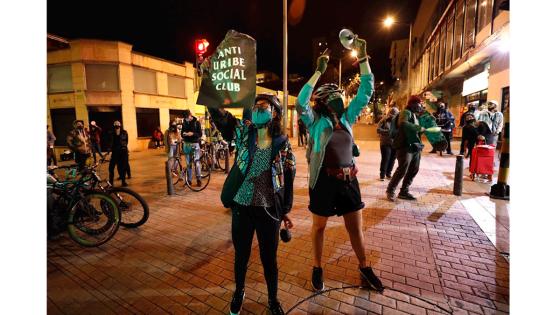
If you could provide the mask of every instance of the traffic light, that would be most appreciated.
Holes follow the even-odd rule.
[[[195,40],[195,50],[197,55],[200,56],[206,53],[207,49],[209,45],[208,41],[205,39],[201,39],[199,40]]]

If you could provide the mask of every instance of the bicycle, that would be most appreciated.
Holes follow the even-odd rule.
[[[85,186],[91,190],[97,190],[109,194],[114,198],[121,213],[121,219],[120,224],[127,228],[135,228],[144,224],[149,219],[149,207],[146,201],[141,195],[129,188],[112,186],[107,180],[103,181],[99,175],[98,166],[106,162],[107,154],[101,156],[101,157],[97,163],[90,167],[88,180],[85,181]],[[64,175],[72,174],[76,174],[77,170],[76,165],[65,166],[57,169],[67,169]]]
[[[206,153],[202,147],[200,154],[201,158],[195,160],[195,150],[190,150],[189,155],[189,163],[184,168],[181,161],[181,157],[184,153],[178,149],[174,157],[169,160],[168,163],[173,163],[171,167],[171,173],[174,178],[173,184],[176,185],[182,181],[186,187],[193,191],[198,192],[203,190],[209,185],[211,174],[211,169],[204,157]],[[197,182],[197,185],[193,185],[193,183],[188,180],[188,171],[189,169],[192,177],[193,172],[196,177],[196,169],[198,163],[200,170],[200,177]],[[181,147],[181,142],[177,145]]]
[[[71,239],[82,246],[87,247],[96,247],[102,245],[113,237],[117,231],[120,225],[121,214],[116,202],[109,194],[102,192],[88,189],[86,183],[89,179],[87,175],[88,169],[83,170],[86,174],[76,180],[60,181],[53,176],[50,169],[47,173],[47,220],[48,236],[53,237],[59,234],[66,229]]]

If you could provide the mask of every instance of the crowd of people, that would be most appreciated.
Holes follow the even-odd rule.
[[[277,253],[280,231],[283,223],[283,241],[289,241],[289,231],[294,225],[289,215],[293,202],[293,187],[296,170],[296,161],[288,137],[283,133],[281,125],[283,113],[279,98],[273,95],[258,94],[251,109],[246,108],[240,120],[224,109],[208,108],[209,136],[222,138],[235,148],[234,163],[223,185],[220,199],[224,206],[232,211],[231,233],[235,252],[234,265],[235,287],[230,306],[230,314],[239,314],[245,297],[245,281],[254,235],[256,232],[268,295],[268,305],[272,314],[284,314],[278,295],[278,272]],[[325,232],[329,218],[336,216],[342,217],[354,252],[358,261],[356,271],[372,289],[382,292],[385,287],[372,269],[364,241],[362,211],[365,206],[361,196],[356,159],[360,151],[354,141],[352,128],[373,94],[374,82],[364,40],[356,38],[355,42],[361,82],[356,95],[346,108],[340,87],[333,83],[326,83],[316,87],[329,62],[329,54],[323,54],[318,58],[316,71],[302,88],[297,98],[299,146],[306,146],[309,169],[308,185],[309,191],[308,209],[312,218],[311,239],[313,265],[310,271],[311,284],[316,291],[324,290],[323,249]],[[421,138],[426,129],[419,124],[419,118],[426,110],[423,100],[417,96],[411,96],[402,112],[393,104],[378,124],[381,156],[379,180],[389,179],[385,196],[393,202],[398,198],[409,200],[417,199],[410,192],[410,187],[419,170],[423,146]],[[164,133],[158,126],[152,137],[156,148],[164,146],[169,159],[176,157],[181,149],[187,159],[200,159],[200,140],[203,135],[201,122],[187,109],[182,120],[173,119]],[[467,150],[467,157],[475,144],[482,139],[494,146],[503,124],[503,118],[492,100],[487,107],[470,106],[468,111],[460,117],[460,126],[463,130],[460,154]],[[76,120],[66,140],[74,155],[79,168],[85,167],[87,159],[98,154],[102,157],[101,146],[102,129],[92,120],[89,131],[82,120]],[[109,168],[109,182],[113,183],[115,165],[123,186],[127,186],[126,180],[130,175],[127,131],[123,129],[120,121],[115,121],[108,137],[111,156]],[[433,116],[447,143],[447,154],[453,154],[451,148],[455,119],[444,102],[439,102]],[[56,137],[47,127],[47,164],[56,163],[53,148]],[[196,185],[200,185],[201,170],[199,163],[195,171]],[[190,183],[193,179],[190,168],[186,178]],[[402,182],[397,196],[395,191]],[[398,164],[394,173],[395,160]]]

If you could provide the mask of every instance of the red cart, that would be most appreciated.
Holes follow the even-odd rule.
[[[472,153],[469,167],[470,175],[471,179],[474,181],[477,175],[487,175],[489,181],[492,181],[495,151],[496,147],[489,145],[476,145],[473,149]]]

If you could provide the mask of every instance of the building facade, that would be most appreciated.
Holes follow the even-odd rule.
[[[414,22],[412,33],[411,72],[410,81],[412,94],[420,94],[430,91],[437,91],[442,93],[443,100],[450,104],[450,109],[458,120],[470,102],[482,106],[489,100],[496,100],[502,111],[509,103],[509,0],[425,0],[421,4]],[[460,134],[460,128],[455,129]]]
[[[57,155],[67,148],[66,136],[71,129],[73,120],[82,119],[88,127],[90,121],[94,121],[103,129],[102,148],[107,150],[109,133],[115,120],[119,120],[129,135],[129,149],[133,151],[143,150],[149,147],[153,131],[159,126],[165,131],[171,120],[182,116],[183,112],[189,108],[198,118],[204,118],[206,107],[196,104],[198,79],[192,63],[180,64],[133,51],[132,45],[122,42],[86,39],[68,40],[49,34],[47,40],[47,122],[56,136],[55,150]],[[292,106],[288,113],[289,119],[288,134],[293,135],[293,115],[295,111]],[[280,92],[257,86],[257,93],[269,93],[281,96]],[[230,109],[237,118],[242,116],[242,109]],[[291,104],[295,103],[295,97],[290,96]]]

